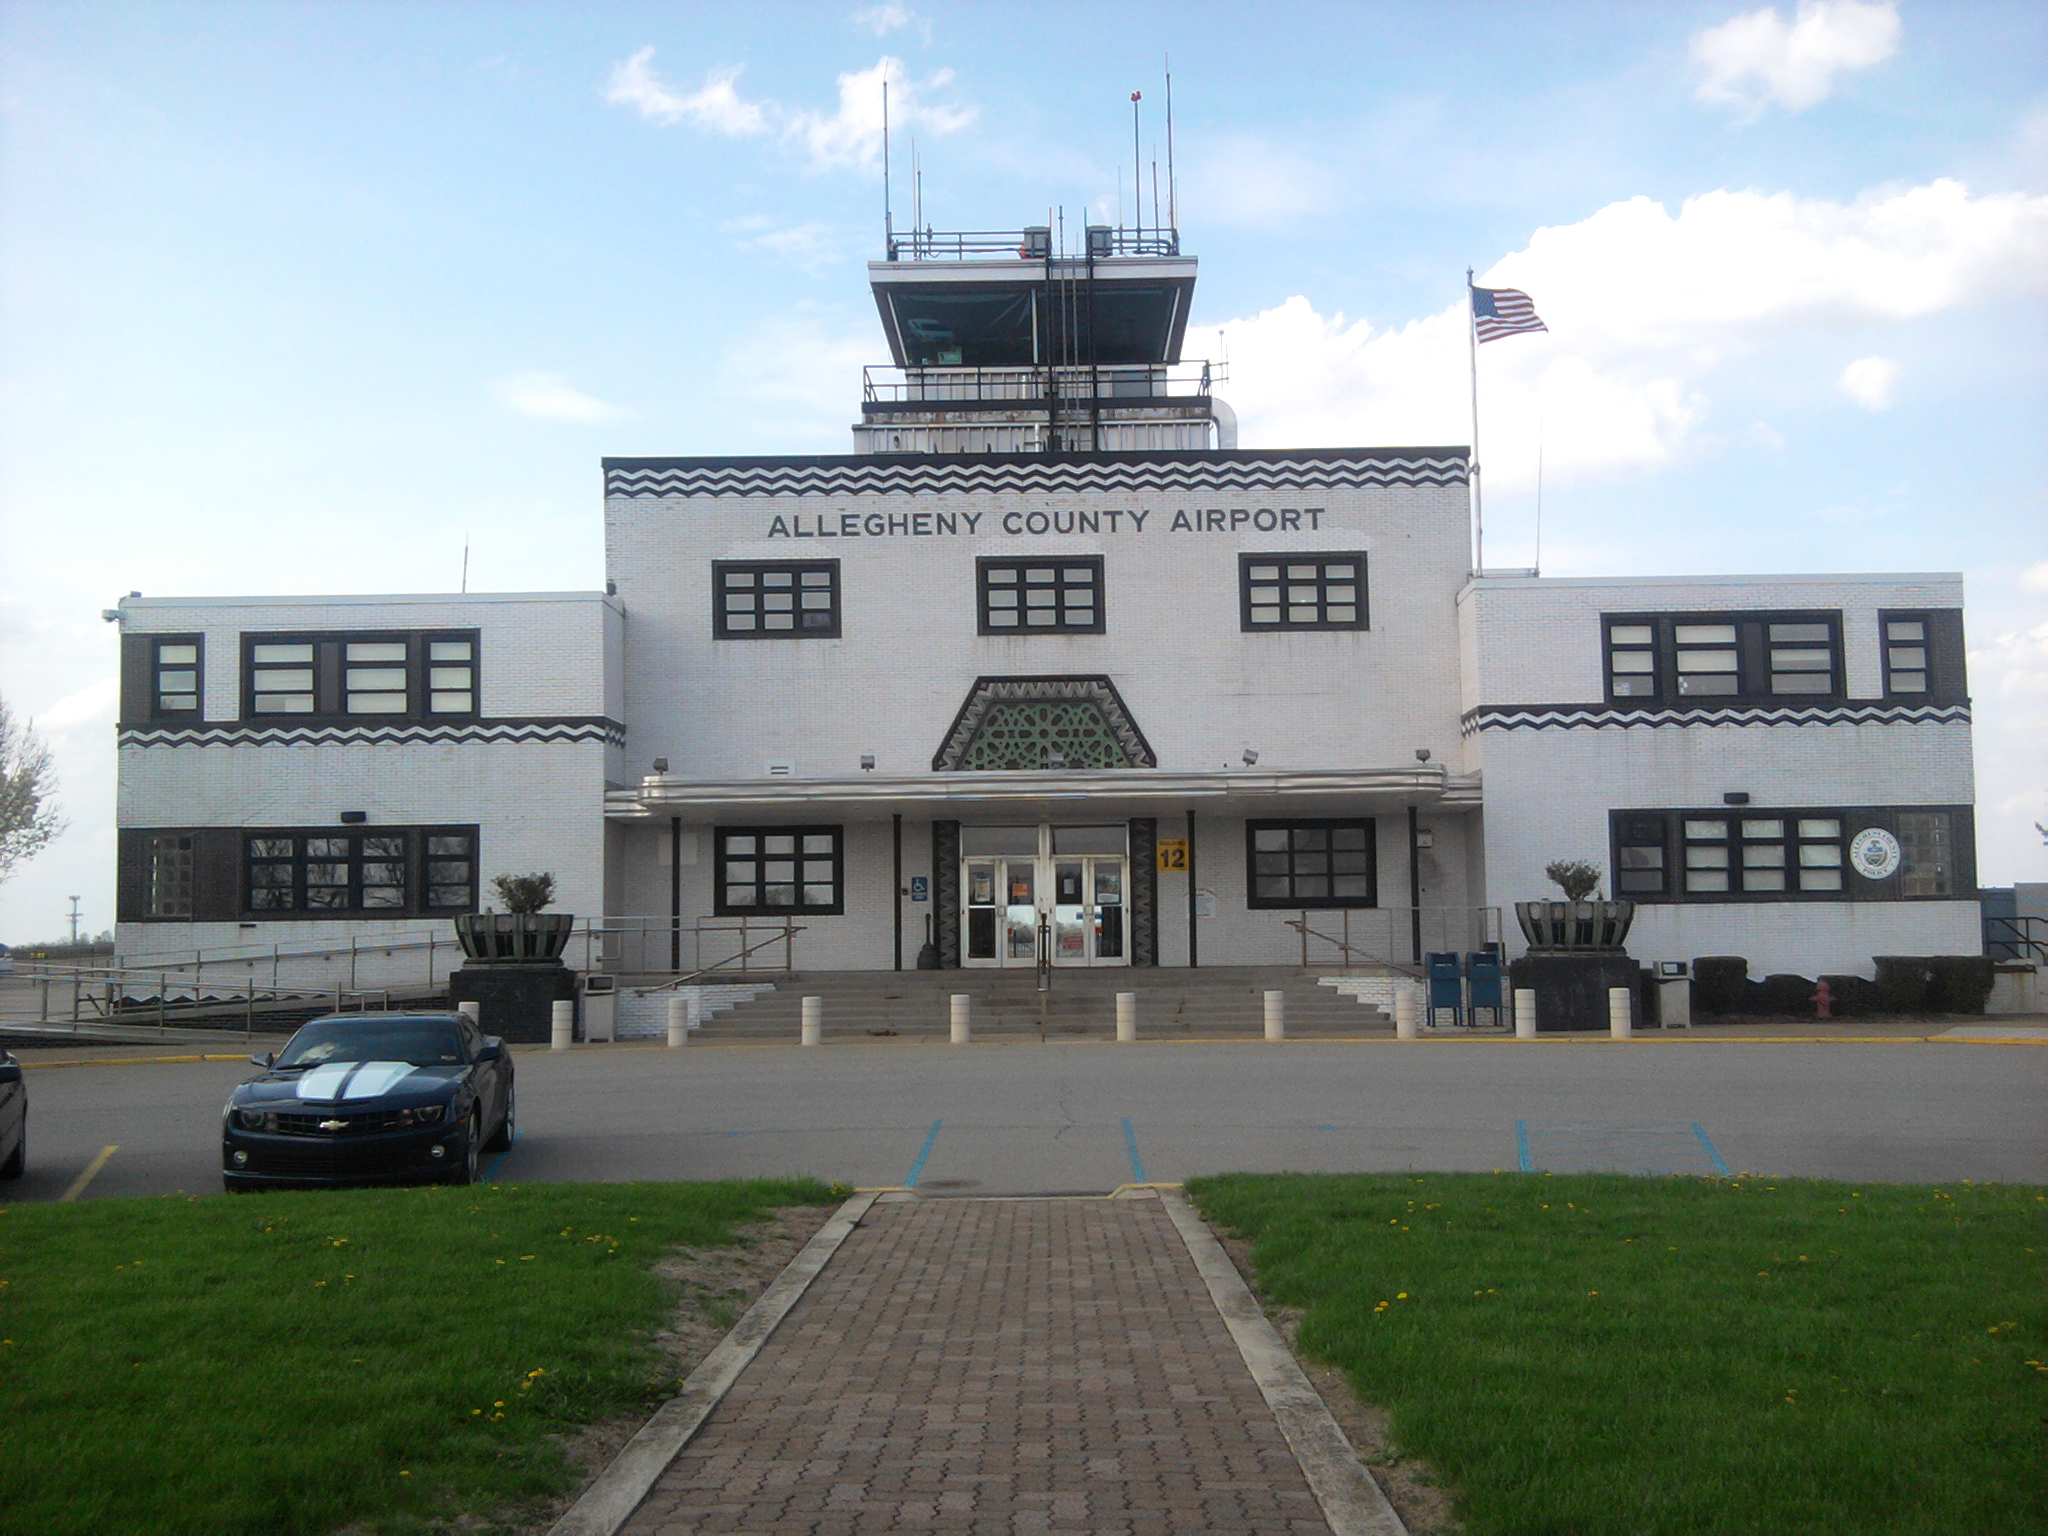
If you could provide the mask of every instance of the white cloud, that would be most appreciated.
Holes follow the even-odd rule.
[[[929,42],[930,26],[899,0],[885,0],[885,3],[855,13],[852,19],[855,24],[864,28],[877,37],[882,37],[893,31],[917,25]]]
[[[2020,591],[2029,595],[2048,596],[2048,559],[2034,562],[2023,569],[2016,580]]]
[[[1879,356],[1870,356],[1853,361],[1844,368],[1837,381],[1837,386],[1844,395],[1867,410],[1878,412],[1889,409],[1892,402],[1892,393],[1903,372],[1902,366],[1894,360]]]
[[[1512,337],[1481,348],[1483,458],[1493,487],[1519,485],[1533,476],[1540,422],[1547,475],[1563,479],[1650,469],[1704,446],[1712,373],[1729,358],[1805,333],[1896,322],[2042,285],[2048,273],[2048,196],[2002,193],[1973,198],[1959,183],[1944,181],[1844,202],[1722,190],[1689,200],[1674,214],[1646,197],[1609,205],[1578,224],[1543,228],[1478,281],[1530,292],[1550,334]],[[1247,446],[1307,446],[1337,443],[1464,444],[1470,438],[1464,301],[1392,330],[1321,313],[1303,296],[1272,309],[1226,323],[1232,378],[1224,392],[1240,413]],[[1203,326],[1193,326],[1188,352],[1200,352]]]
[[[623,418],[632,414],[622,408],[576,390],[561,375],[540,371],[519,371],[494,381],[490,387],[502,404],[519,415],[537,419],[588,424]]]
[[[1801,0],[1789,25],[1775,8],[1766,6],[1694,35],[1691,55],[1704,72],[1696,94],[1702,102],[1734,106],[1752,119],[1772,103],[1796,112],[1815,106],[1832,94],[1838,73],[1871,67],[1895,54],[1901,29],[1895,3],[1866,3],[1862,0]]]
[[[701,88],[685,96],[668,87],[653,71],[651,44],[615,68],[605,96],[610,103],[634,107],[646,120],[667,126],[683,122],[732,137],[773,133],[807,153],[813,169],[870,168],[880,164],[883,135],[883,82],[887,80],[889,118],[894,131],[950,134],[971,124],[977,109],[932,99],[955,80],[951,69],[937,70],[921,82],[910,77],[902,60],[886,54],[871,68],[837,76],[838,101],[834,110],[790,110],[770,100],[745,101],[735,89],[741,66],[722,66],[709,71]]]
[[[743,236],[735,242],[740,249],[764,251],[804,270],[814,272],[839,260],[842,254],[841,241],[833,227],[823,222],[812,221],[786,228],[777,228],[766,217],[752,216],[722,226],[727,232]]]
[[[797,112],[790,117],[784,136],[806,148],[815,168],[850,167],[866,168],[878,164],[882,152],[883,80],[888,81],[891,130],[905,133],[918,129],[942,135],[957,131],[975,120],[975,110],[933,102],[928,93],[948,86],[955,77],[949,68],[937,71],[921,84],[910,79],[901,60],[885,55],[873,68],[838,75],[838,106],[834,112]]]
[[[764,133],[769,129],[769,108],[740,98],[735,85],[743,66],[718,66],[707,72],[703,85],[693,92],[681,95],[659,79],[651,65],[655,47],[648,45],[615,68],[606,91],[606,101],[635,108],[648,121],[668,125],[687,120],[704,129],[734,137]]]
[[[1261,228],[1328,205],[1341,180],[1319,167],[1297,151],[1256,139],[1239,137],[1224,140],[1190,170],[1191,205],[1199,205],[1206,217]]]

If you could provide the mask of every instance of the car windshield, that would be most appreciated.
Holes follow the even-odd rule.
[[[453,1022],[425,1019],[364,1022],[331,1021],[308,1024],[297,1033],[276,1061],[277,1068],[312,1067],[328,1063],[373,1061],[404,1062],[418,1066],[460,1064],[465,1060],[458,1028]]]

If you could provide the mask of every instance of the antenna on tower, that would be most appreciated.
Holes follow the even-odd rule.
[[[1168,178],[1168,213],[1169,227],[1176,232],[1176,244],[1178,225],[1177,190],[1174,173],[1174,151],[1170,55],[1165,55],[1165,105],[1167,136]]]
[[[1138,232],[1142,235],[1143,215],[1142,188],[1142,156],[1139,121],[1141,91],[1132,91],[1130,98],[1133,108],[1133,139],[1134,171],[1132,187],[1137,216]]]
[[[921,160],[914,135],[911,144],[913,163],[914,230],[921,234],[924,229],[921,195]]]
[[[885,232],[886,257],[893,260],[894,254],[893,225],[891,205],[890,162],[890,140],[888,98],[888,80],[885,72],[882,81],[882,118],[884,146]]]

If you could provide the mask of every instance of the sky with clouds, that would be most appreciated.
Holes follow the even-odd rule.
[[[2048,879],[2048,539],[2048,21],[2038,3],[1310,4],[658,4],[0,3],[0,692],[56,749],[70,831],[0,890],[0,940],[58,934],[74,892],[90,929],[111,923],[115,636],[97,615],[121,595],[453,590],[467,545],[474,588],[593,587],[601,582],[601,455],[847,452],[863,366],[885,356],[861,264],[879,253],[882,216],[881,82],[888,80],[898,222],[920,191],[926,222],[944,230],[1135,217],[1129,92],[1142,90],[1141,159],[1166,158],[1161,65],[1171,51],[1180,227],[1203,269],[1187,352],[1227,360],[1246,447],[1463,443],[1469,436],[1463,273],[1530,292],[1550,329],[1481,351],[1489,565],[1541,564],[1547,575],[1954,569],[1967,574],[1984,882]]]

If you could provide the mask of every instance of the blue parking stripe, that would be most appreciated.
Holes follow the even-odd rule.
[[[1528,1129],[1526,1120],[1517,1119],[1516,1127],[1520,1172],[1534,1172],[1530,1151]]]
[[[1728,1177],[1730,1173],[1729,1168],[1707,1135],[1700,1123],[1692,1122],[1691,1128],[1703,1147],[1718,1175]]]
[[[942,1121],[935,1119],[919,1153],[905,1180],[905,1188],[914,1189],[940,1132]]]
[[[499,1153],[492,1161],[483,1178],[485,1184],[493,1183],[502,1164],[516,1148],[520,1139],[521,1133],[515,1125],[511,1141],[503,1152]]]
[[[1122,1122],[1134,1183],[1146,1183],[1146,1175],[1138,1147],[1131,1119],[1127,1116],[1122,1118]]]

